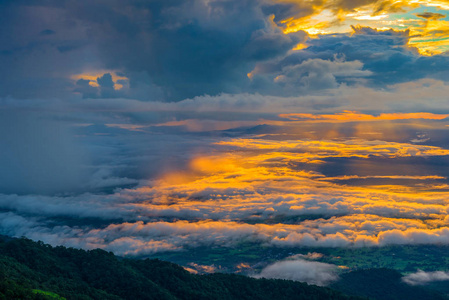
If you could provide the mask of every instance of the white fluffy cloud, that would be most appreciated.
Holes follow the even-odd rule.
[[[254,277],[259,278],[267,278],[282,279],[298,281],[321,286],[327,285],[334,281],[338,280],[338,277],[336,273],[336,266],[334,265],[318,262],[296,259],[298,260],[288,260],[276,262],[264,268],[259,274]]]
[[[432,282],[439,281],[449,281],[449,272],[441,271],[427,272],[420,270],[418,270],[418,272],[410,274],[407,275],[403,277],[403,281],[411,285],[424,285]]]

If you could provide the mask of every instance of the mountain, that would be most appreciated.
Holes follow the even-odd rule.
[[[339,300],[362,299],[355,296],[347,296],[338,291],[287,280],[256,279],[234,274],[195,275],[188,272],[178,265],[154,259],[137,260],[120,258],[111,253],[99,249],[88,251],[59,246],[55,247],[23,238],[19,239],[0,237],[0,299],[102,299],[247,299],[328,299]]]

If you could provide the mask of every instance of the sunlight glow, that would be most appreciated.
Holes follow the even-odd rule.
[[[409,45],[417,48],[422,55],[437,55],[449,50],[446,15],[449,8],[447,1],[424,0],[405,1],[375,0],[362,3],[360,5],[341,2],[340,7],[329,1],[324,1],[320,4],[302,3],[292,0],[278,0],[278,2],[287,3],[298,6],[298,8],[310,6],[311,12],[305,15],[291,16],[279,22],[286,34],[302,30],[313,36],[323,34],[351,33],[351,26],[366,26],[380,30],[387,30],[391,29],[400,30],[410,29],[410,38]],[[420,9],[424,9],[424,13],[411,13]],[[437,12],[426,12],[427,9],[439,11]]]

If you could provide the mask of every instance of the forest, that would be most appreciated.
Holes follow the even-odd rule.
[[[58,300],[67,299],[98,300],[109,299],[113,300],[124,299],[241,299],[279,299],[318,300],[322,299],[339,300],[377,299],[382,300],[420,299],[447,300],[449,292],[447,281],[438,282],[428,286],[411,286],[402,281],[402,274],[396,270],[384,268],[354,270],[340,274],[340,279],[327,287],[321,287],[300,282],[276,279],[257,279],[246,276],[228,273],[219,273],[199,275],[188,272],[182,266],[157,259],[138,259],[119,257],[110,252],[99,249],[89,251],[61,246],[53,247],[40,241],[36,242],[26,238],[14,238],[0,235],[0,299],[47,299]]]
[[[110,252],[98,249],[88,251],[60,246],[53,247],[42,242],[37,242],[24,238],[10,238],[2,236],[0,240],[0,299],[115,299],[270,299],[321,299],[346,300],[367,299],[354,296],[348,296],[338,291],[330,289],[287,280],[256,279],[240,275],[219,273],[207,275],[196,275],[188,272],[178,265],[156,259],[146,259],[142,260],[121,258]]]

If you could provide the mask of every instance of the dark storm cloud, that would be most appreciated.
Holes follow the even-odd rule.
[[[83,79],[78,79],[80,80],[76,81],[76,86],[74,90],[74,91],[83,95],[83,98],[97,98],[98,96],[98,88],[94,87],[89,84],[90,82],[89,80]]]
[[[8,71],[14,70],[14,82],[3,81],[2,94],[23,97],[37,96],[35,90],[55,95],[68,90],[73,83],[67,77],[87,69],[104,69],[121,70],[128,78],[134,73],[147,73],[151,82],[162,88],[168,99],[177,100],[202,94],[216,94],[222,92],[240,92],[249,82],[246,75],[254,66],[255,62],[280,57],[304,39],[305,33],[284,34],[270,18],[262,8],[263,1],[246,0],[210,1],[191,0],[187,1],[98,1],[80,1],[10,2],[3,4],[2,14],[9,14],[2,22],[3,28],[0,39],[3,43],[1,61],[6,67],[0,76],[6,80]],[[113,91],[103,92],[98,96],[105,97],[114,96]],[[135,88],[139,83],[130,77],[130,85]],[[78,82],[74,91],[78,91],[82,82]],[[49,93],[50,85],[54,90]],[[23,92],[24,87],[30,92]],[[55,77],[55,67],[58,71]]]
[[[0,63],[1,67],[0,74],[0,96],[12,96],[22,98],[55,97],[66,96],[72,85],[71,74],[81,72],[84,65],[88,64],[95,65],[91,51],[92,47],[88,45],[86,31],[80,23],[65,17],[65,10],[57,2],[45,1],[3,1],[0,5]]]
[[[163,87],[169,99],[180,99],[201,94],[214,94],[225,91],[230,92],[240,92],[249,81],[246,75],[257,61],[273,58],[284,54],[304,38],[304,33],[286,35],[262,13],[258,1],[213,1],[208,3],[201,1],[168,2],[162,1],[151,1],[153,2],[138,5],[129,1],[127,7],[129,13],[123,13],[124,9],[113,7],[106,13],[103,7],[97,7],[101,11],[100,15],[91,12],[96,8],[88,7],[91,13],[87,13],[85,7],[80,5],[75,8],[77,16],[92,24],[92,36],[98,43],[99,51],[104,55],[105,63],[108,68],[147,72],[156,85]]]
[[[421,56],[414,48],[407,46],[411,34],[407,31],[380,31],[367,27],[353,27],[353,34],[341,34],[323,35],[307,41],[309,48],[297,51],[289,51],[308,37],[304,32],[283,34],[280,20],[313,14],[310,6],[297,4],[281,4],[268,1],[245,0],[207,1],[196,0],[176,1],[103,1],[67,1],[52,1],[6,2],[2,3],[0,38],[0,62],[3,67],[0,73],[0,96],[11,96],[19,98],[40,97],[67,97],[77,93],[84,98],[129,98],[143,100],[180,100],[206,94],[213,95],[224,93],[254,93],[295,96],[345,85],[370,85],[376,87],[426,78],[445,80],[449,74],[446,67],[449,59],[447,55]],[[90,85],[82,76],[74,80],[72,75],[93,72],[98,76],[97,86]],[[121,72],[122,79],[106,78],[113,72]],[[434,18],[439,16],[421,14],[425,18]],[[115,89],[114,84],[120,84],[123,88]]]

